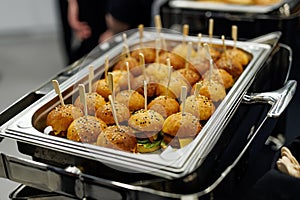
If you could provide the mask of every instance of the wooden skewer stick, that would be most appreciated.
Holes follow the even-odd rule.
[[[110,96],[109,94],[108,98],[111,104],[113,117],[117,127],[118,127],[119,130],[120,127],[119,122],[118,122],[116,110],[114,100],[111,94]]]
[[[129,63],[126,61],[125,63],[127,72],[127,76],[128,86],[128,91],[131,91],[130,77]]]
[[[159,63],[159,54],[161,45],[160,44],[160,40],[158,37],[155,42],[157,43],[155,43],[156,47],[156,63],[160,64]]]
[[[238,29],[237,26],[233,25],[232,28],[232,38],[234,42],[234,51],[236,49],[236,45],[238,36],[237,37],[238,33]]]
[[[107,78],[108,80],[108,76],[109,64],[109,60],[108,56],[106,56],[105,63],[105,74],[104,74],[106,82],[108,81]]]
[[[142,24],[141,23],[138,27],[139,32],[140,46],[141,48],[143,45],[143,39],[144,29],[144,25]]]
[[[124,56],[128,58],[130,57],[130,53],[128,45],[124,43],[123,46],[123,50],[122,54],[126,55]]]
[[[189,34],[189,25],[188,24],[184,24],[183,27],[183,45],[187,44],[186,43],[186,39]]]
[[[197,48],[197,52],[200,53],[202,46],[202,35],[200,32],[198,35],[198,41]]]
[[[148,97],[147,90],[147,81],[145,80],[143,81],[144,89],[144,100],[145,98],[144,107],[145,111],[147,111],[147,95]]]
[[[168,97],[169,92],[169,88],[171,80],[172,68],[170,58],[167,58],[166,63],[167,61],[168,71],[168,80],[167,84],[166,97]]]
[[[196,83],[194,94],[195,97],[199,96],[201,87],[202,87],[202,84],[198,82],[199,83]]]
[[[65,106],[65,104],[63,99],[62,94],[60,90],[58,81],[56,80],[52,80],[52,83],[56,93],[59,97],[61,105],[64,106]]]
[[[167,47],[162,45],[165,45],[165,41],[164,40],[161,36],[161,32],[162,26],[161,19],[160,15],[156,15],[154,20],[156,21],[154,21],[155,25],[157,34],[157,39],[160,43],[160,46]]]
[[[83,102],[84,114],[86,117],[88,114],[86,100],[85,86],[83,84],[79,84],[79,90],[80,100],[82,104]]]
[[[231,70],[232,66],[232,63],[230,59],[228,59],[227,53],[227,49],[225,43],[225,39],[224,35],[221,36],[222,42],[222,43],[224,54],[226,65],[228,65],[228,66]]]
[[[199,97],[200,93],[200,90],[202,86],[202,83],[198,83],[200,82],[196,83],[194,94],[195,98]],[[201,108],[200,110],[201,107],[198,108],[199,112],[198,111],[199,115],[199,121],[200,119],[201,113],[200,115],[201,110],[200,112]]]
[[[95,67],[91,66],[89,68],[89,93],[92,93],[92,84],[94,77],[94,68]]]
[[[143,79],[146,80],[145,66],[145,62],[144,55],[143,53],[139,53],[139,65],[142,66]]]
[[[162,25],[160,15],[156,15],[155,18],[155,26],[158,34],[159,36],[162,28]]]
[[[123,35],[123,40],[124,44],[128,45],[127,39],[127,35],[128,34],[124,33],[123,33],[122,37]]]
[[[211,82],[212,78],[212,71],[214,67],[214,63],[210,53],[209,45],[206,43],[203,45],[206,51],[207,55],[208,58],[210,63],[209,74],[209,82]]]
[[[228,60],[227,59],[227,55],[226,51],[227,51],[225,43],[225,38],[223,34],[222,37],[221,35],[223,49],[225,57],[225,61],[227,62]]]
[[[185,63],[185,68],[187,69],[189,65],[189,61],[191,58],[192,46],[192,42],[188,42],[187,51]]]
[[[112,97],[114,101],[115,99],[115,92],[114,88],[113,75],[110,71],[108,74],[108,86],[112,93]]]
[[[212,44],[213,33],[214,27],[214,20],[213,19],[209,19],[209,31],[208,32],[209,36],[210,44]]]
[[[181,96],[180,100],[181,98],[182,108],[182,116],[186,115],[185,114],[185,106],[187,94],[187,87],[186,86],[182,86],[181,89]]]

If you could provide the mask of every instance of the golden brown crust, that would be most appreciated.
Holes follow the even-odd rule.
[[[178,73],[172,73],[170,81],[169,88],[167,88],[168,84],[168,80],[166,79],[161,82],[162,83],[158,85],[156,92],[157,92],[157,96],[169,96],[172,98],[179,98],[181,94],[181,90],[182,86],[186,86],[187,88],[188,94],[192,86]]]
[[[212,75],[210,75],[210,70],[207,71],[203,76],[204,79],[209,80],[210,78],[215,81],[220,83],[221,84],[226,88],[224,89],[228,89],[232,87],[234,83],[234,80],[231,74],[229,74],[226,70],[222,69],[213,69],[212,71]]]
[[[158,83],[168,78],[169,71],[169,67],[166,65],[162,63],[158,64],[159,63],[155,63],[148,65],[145,70],[145,73],[147,77],[150,77],[151,81],[157,83]]]
[[[223,56],[218,60],[217,60],[215,64],[216,64],[217,68],[223,69],[225,70],[232,75],[234,79],[238,78],[242,73],[243,71],[243,67],[241,63],[236,60],[228,58],[228,57]]]
[[[182,58],[186,59],[188,50],[188,46],[187,43],[182,43],[176,46],[172,49],[172,53],[176,54],[182,57]],[[192,47],[190,56],[193,57],[196,55],[196,52]]]
[[[161,130],[164,122],[164,118],[158,113],[153,110],[147,110],[142,109],[132,114],[128,121],[128,125],[132,128],[138,131],[153,132],[157,132]]]
[[[163,96],[159,96],[154,99],[148,104],[148,108],[155,111],[159,113],[165,118],[169,116],[178,112],[179,110],[179,103],[174,99],[169,97]]]
[[[226,91],[224,86],[221,84],[212,80],[211,81],[207,80],[203,80],[199,82],[201,86],[200,90],[200,94],[205,96],[212,100],[213,102],[217,102],[222,100],[224,99],[226,95]],[[193,87],[193,91],[195,88],[196,83]]]
[[[147,86],[147,96],[150,97],[154,97],[156,94],[156,90],[158,83],[153,80],[155,79],[151,76],[146,76]],[[142,95],[144,95],[144,77],[145,76],[141,75],[137,77],[136,77],[133,82],[133,86],[132,88],[136,91]]]
[[[99,107],[103,106],[106,102],[104,98],[104,97],[95,92],[91,92],[93,93],[88,93],[86,94],[86,98],[87,110],[89,115],[95,115],[95,113],[98,109]],[[80,101],[80,97],[77,97],[77,98],[74,103],[74,106],[79,107],[83,112],[84,110],[84,106],[82,102]]]
[[[137,91],[131,90],[124,90],[118,93],[117,92],[116,98],[115,100],[127,106],[131,112],[144,108],[145,100],[144,96],[143,96],[139,93]]]
[[[111,72],[113,76],[114,87],[116,92],[123,89],[127,89],[128,87],[128,72],[123,70],[115,70]],[[133,81],[134,77],[131,72],[129,75],[130,79],[130,84],[132,84],[132,79]]]
[[[108,96],[112,94],[112,92],[109,88],[108,85],[107,80],[103,79],[99,79],[101,80],[98,80],[94,83],[93,84],[92,89],[93,91],[98,93],[100,95],[106,99],[104,100],[108,100]]]
[[[202,125],[200,124],[199,119],[190,113],[185,113],[184,115],[180,112],[177,113],[169,116],[165,121],[163,125],[162,132],[170,135],[174,137],[183,137],[181,138],[188,137],[193,137],[197,135],[200,131],[202,129]]]
[[[120,70],[127,71],[126,61],[127,62],[128,62],[130,72],[135,76],[137,76],[141,74],[142,74],[142,69],[139,65],[138,61],[134,58],[130,56],[131,57],[126,57],[125,59],[121,59],[114,67],[114,70]]]
[[[65,106],[59,105],[52,110],[47,116],[46,123],[47,126],[51,126],[53,130],[55,135],[57,135],[61,133],[62,132],[66,132],[69,126],[73,121],[73,120],[83,116],[83,113],[81,109],[72,105],[73,104],[66,104]]]
[[[215,107],[212,101],[207,98],[206,96],[200,95],[194,96],[196,95],[192,95],[187,97],[185,105],[185,112],[191,113],[199,119],[202,120],[208,120],[214,112],[215,111]],[[182,111],[182,103],[180,106],[180,111]]]
[[[146,65],[147,63],[151,63],[155,62],[156,56],[156,52],[155,48],[139,48],[134,50],[133,50],[131,54],[131,56],[137,60],[139,63],[139,55],[141,52],[144,56],[144,58]]]
[[[197,56],[197,57],[192,58],[191,61],[193,67],[195,67],[190,69],[194,70],[196,73],[200,73],[198,74],[203,75],[208,69],[209,71],[210,65],[209,60],[205,58]]]
[[[94,143],[97,139],[98,135],[102,132],[101,131],[107,128],[107,126],[104,121],[96,117],[92,116],[84,116],[74,120],[70,125],[68,129],[67,136],[68,139],[79,142],[90,143]]]
[[[108,125],[112,125],[116,123],[115,122],[113,115],[111,104],[112,103],[108,102],[102,106],[97,110],[95,115],[102,120]],[[130,116],[130,112],[128,108],[125,105],[118,102],[115,102],[116,116],[118,120],[119,123],[127,122]]]
[[[170,60],[171,65],[175,70],[180,69],[185,67],[185,62],[186,62],[184,58],[177,54],[166,51],[162,51],[159,56],[159,63],[166,64],[167,64],[167,58],[171,59]]]
[[[97,139],[97,143],[95,143],[99,146],[111,148],[124,151],[131,152],[136,152],[136,138],[132,132],[131,128],[126,126],[119,126],[121,127],[114,126],[110,126],[100,133]]]
[[[176,71],[176,72],[180,73],[184,78],[191,86],[193,85],[201,79],[201,77],[199,73],[197,73],[193,70],[189,68],[183,68]]]

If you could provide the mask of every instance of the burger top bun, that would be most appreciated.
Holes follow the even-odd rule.
[[[79,118],[78,118],[71,123],[68,129],[67,136],[68,139],[79,142],[92,143],[96,142],[98,136],[101,132],[103,130],[107,128],[107,126],[105,122],[98,118],[93,116],[84,116]]]
[[[97,139],[97,143],[95,143],[99,146],[111,148],[130,152],[136,152],[136,138],[133,134],[131,128],[127,126],[119,126],[113,125],[115,126],[110,126],[106,129],[102,131],[99,135]]]
[[[81,109],[72,105],[73,104],[67,104],[63,106],[61,105],[59,105],[52,110],[47,116],[46,123],[47,126],[51,126],[55,134],[56,135],[63,131],[67,131],[67,130],[69,126],[73,121],[73,120],[82,116],[83,116],[83,113]]]
[[[132,115],[131,116],[128,121],[128,125],[136,130],[141,131],[152,131],[150,132],[160,131],[162,128],[164,121],[164,120],[163,116],[153,110],[145,110],[143,109],[136,112]]]
[[[185,113],[183,116],[181,112],[177,113],[169,116],[165,121],[163,125],[162,131],[167,134],[176,137],[193,137],[197,135],[200,131],[202,128],[201,123],[200,125],[199,119],[190,113]]]

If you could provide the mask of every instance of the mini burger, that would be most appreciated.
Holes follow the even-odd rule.
[[[104,97],[103,97],[96,92],[86,93],[86,98],[87,110],[89,115],[95,115],[95,112],[102,106],[106,104]],[[75,101],[74,104],[74,106],[79,107],[83,112],[84,110],[84,106],[82,102],[80,101],[80,97],[78,96]]]
[[[164,122],[164,118],[158,113],[153,110],[146,110],[142,109],[132,114],[128,121],[128,125],[132,128],[136,136],[137,140],[137,151],[141,153],[146,153],[153,152],[160,149],[161,140],[162,140],[161,130]]]
[[[164,136],[163,139],[164,144],[169,145],[170,145],[175,148],[181,148],[185,146],[191,142],[198,134],[201,130],[202,129],[202,125],[200,123],[198,118],[190,113],[187,113],[183,114],[180,112],[177,113],[169,116],[165,121],[163,125],[162,131]]]
[[[49,113],[47,116],[46,123],[47,126],[51,126],[53,131],[49,134],[52,134],[58,136],[65,137],[67,133],[67,130],[70,124],[76,119],[83,116],[83,113],[81,109],[71,104],[68,104],[64,105],[59,105],[56,107],[51,111]]]
[[[115,126],[110,126],[104,130],[100,133],[97,139],[97,143],[95,143],[99,146],[115,149],[135,153],[137,145],[136,144],[136,138],[131,128],[127,126],[119,126],[113,125]]]
[[[172,114],[174,114],[178,112],[180,107],[179,103],[173,98],[166,96],[159,96],[154,99],[148,104],[148,108],[157,112],[160,114],[165,118],[166,118]]]
[[[105,129],[107,128],[107,126],[105,122],[98,118],[93,116],[84,116],[74,120],[70,125],[67,132],[67,138],[74,141],[88,143],[94,144],[97,140],[98,135]]]
[[[96,117],[102,120],[108,125],[113,125],[116,123],[113,114],[113,110],[110,102],[108,102],[103,105],[104,106],[99,107],[95,114]],[[127,122],[130,116],[130,112],[126,105],[123,104],[116,101],[115,100],[114,107],[115,105],[116,115],[117,119],[120,124]]]

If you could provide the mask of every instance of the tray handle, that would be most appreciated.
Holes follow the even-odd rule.
[[[257,93],[253,93],[244,95],[243,99],[243,103],[251,104],[254,103],[266,103],[271,105],[271,109],[269,111],[267,115],[268,117],[275,118],[279,117],[286,108],[294,95],[296,90],[297,85],[297,81],[293,80],[289,80],[283,87],[277,90],[271,92]]]

